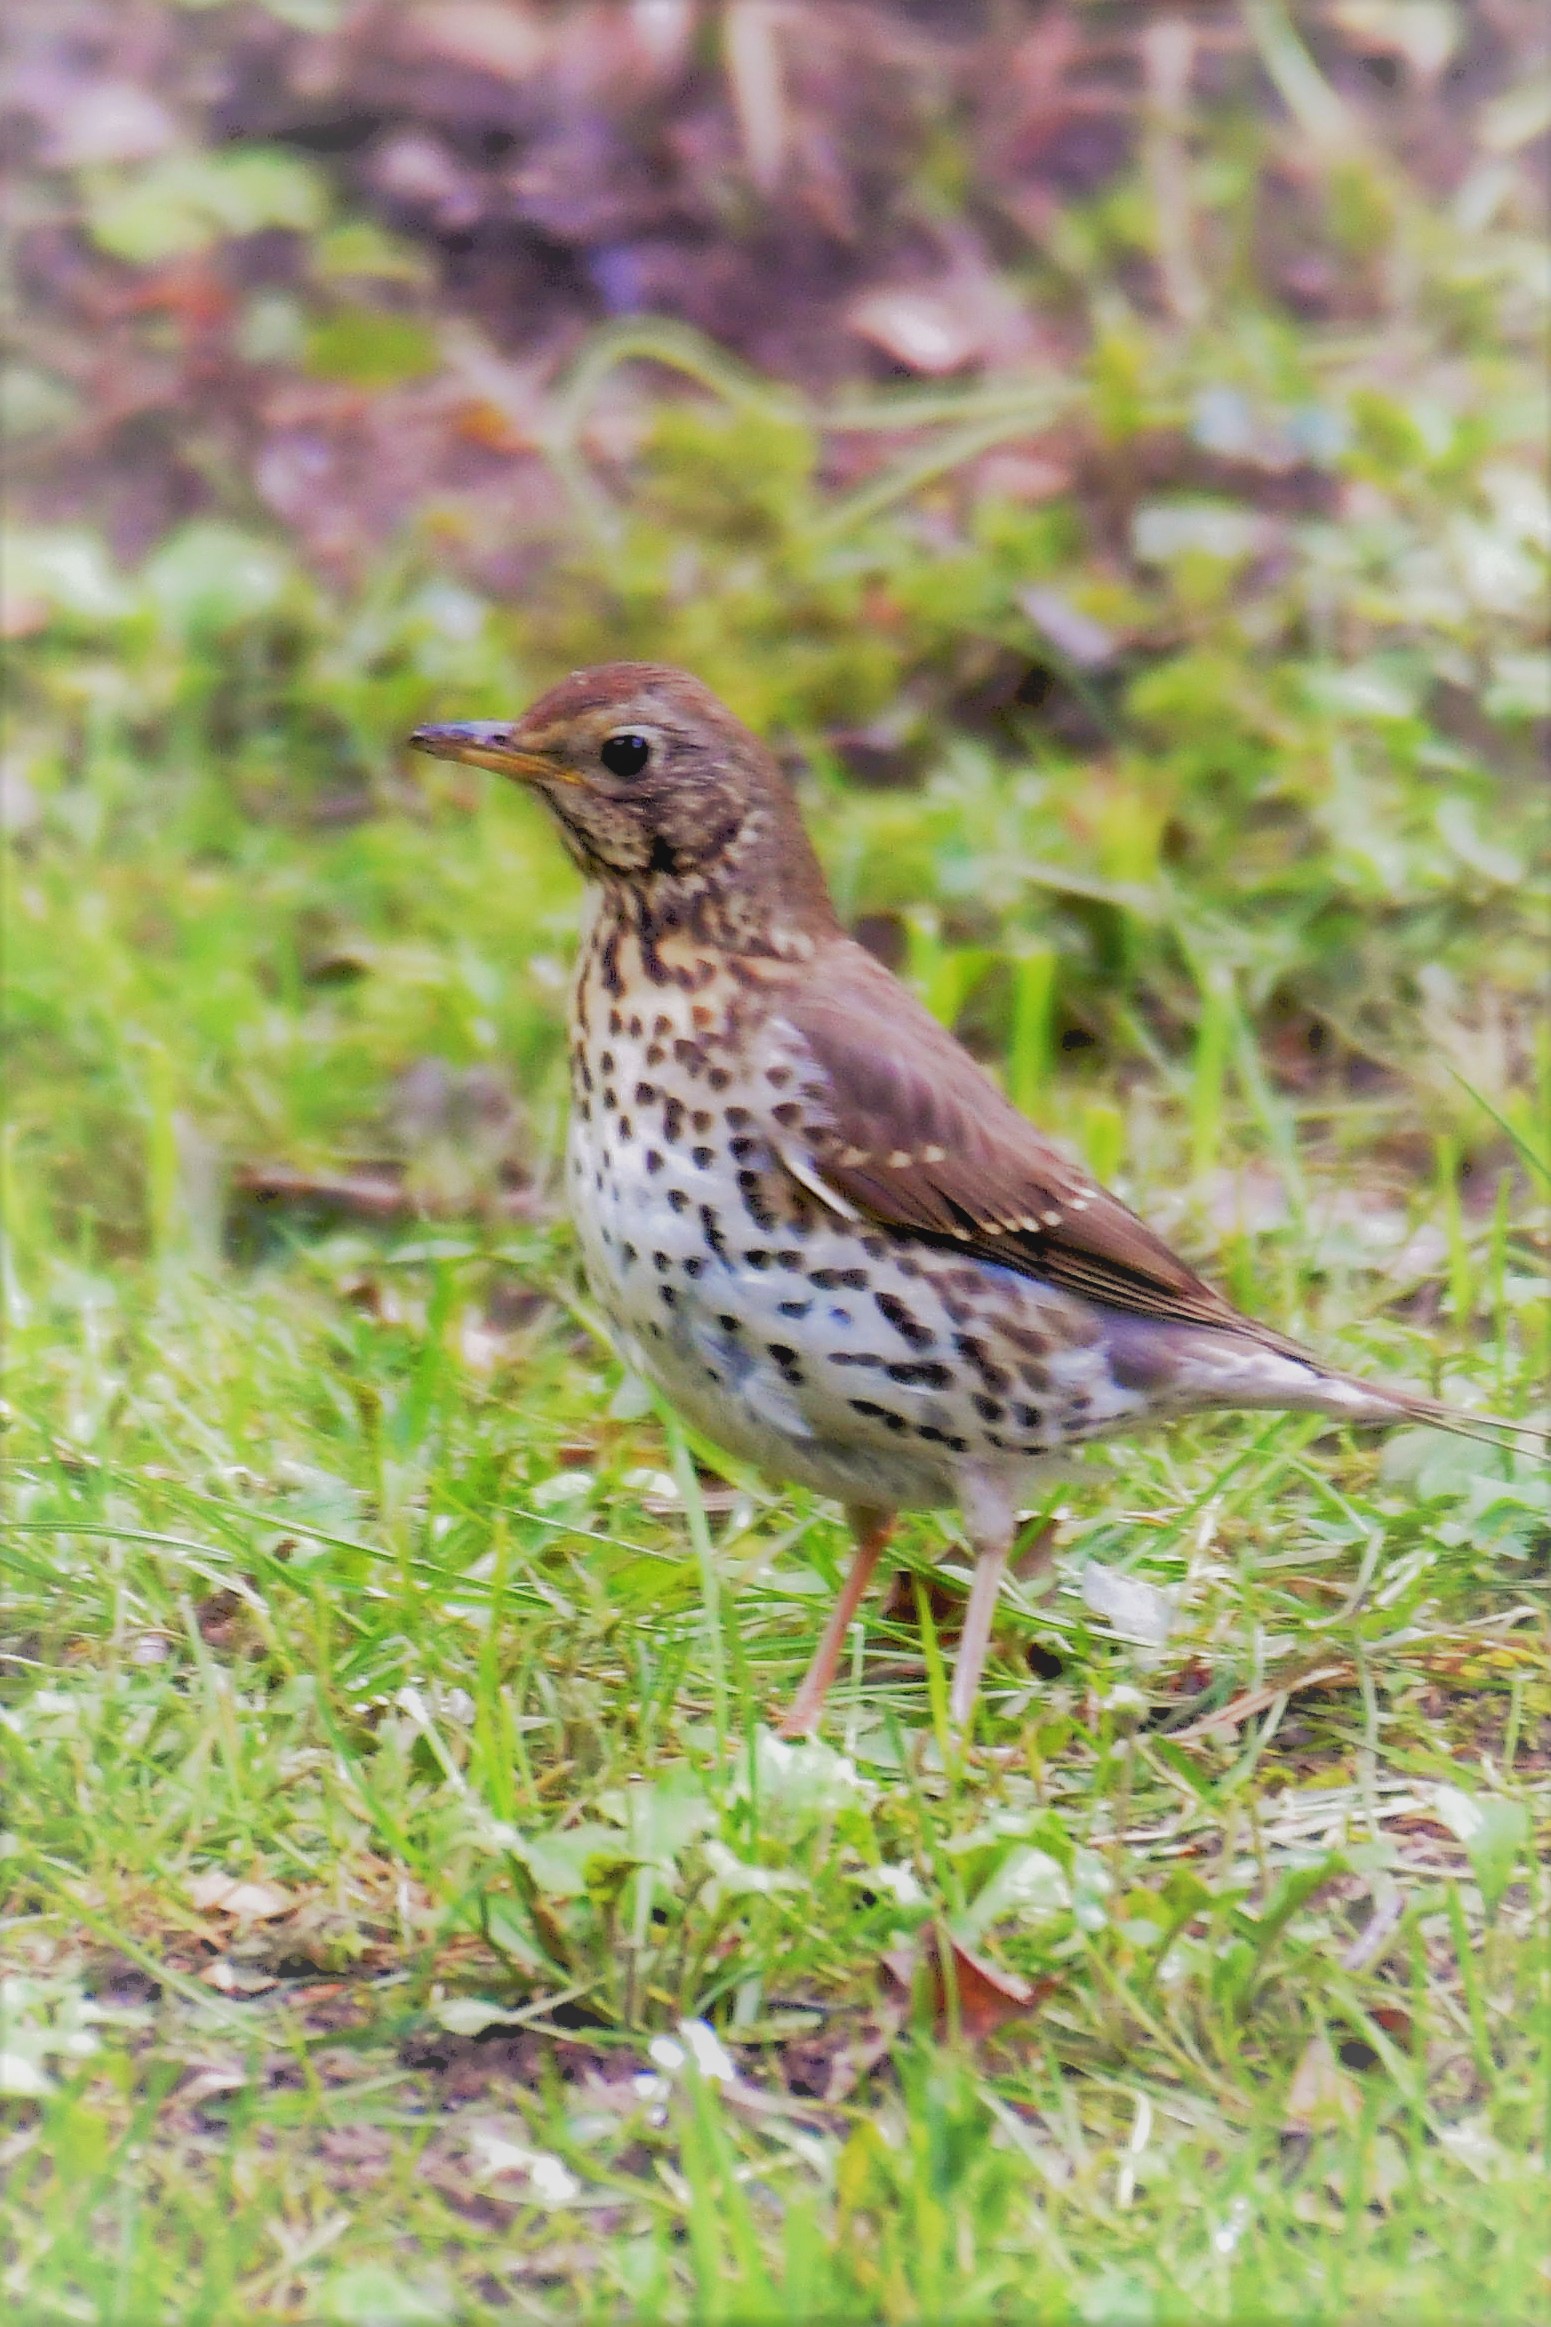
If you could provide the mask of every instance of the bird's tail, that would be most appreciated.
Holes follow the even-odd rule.
[[[1551,1423],[1464,1410],[1406,1389],[1369,1381],[1333,1368],[1296,1343],[1255,1329],[1241,1333],[1126,1318],[1111,1326],[1112,1357],[1122,1380],[1144,1383],[1167,1402],[1171,1393],[1189,1405],[1309,1411],[1364,1427],[1391,1428],[1408,1423],[1436,1428],[1486,1444],[1545,1457],[1551,1453]]]
[[[1405,1389],[1393,1388],[1311,1365],[1319,1388],[1305,1401],[1308,1407],[1360,1425],[1390,1427],[1406,1423],[1434,1428],[1483,1444],[1542,1457],[1551,1456],[1551,1423],[1465,1410]]]

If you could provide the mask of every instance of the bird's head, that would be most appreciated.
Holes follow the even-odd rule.
[[[618,662],[583,669],[549,690],[515,721],[480,721],[421,727],[409,740],[431,755],[491,769],[535,790],[549,809],[574,860],[588,877],[683,899],[710,896],[757,909],[778,922],[829,913],[824,887],[785,778],[770,751],[698,680],[674,667]]]

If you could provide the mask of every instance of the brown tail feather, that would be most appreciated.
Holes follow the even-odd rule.
[[[1357,1422],[1389,1426],[1409,1422],[1508,1450],[1551,1456],[1551,1424],[1465,1411],[1428,1397],[1341,1374],[1329,1374],[1324,1379],[1337,1395],[1327,1410]]]

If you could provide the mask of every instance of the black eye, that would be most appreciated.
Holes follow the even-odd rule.
[[[651,747],[646,737],[634,732],[623,732],[608,737],[601,746],[600,757],[603,765],[611,774],[624,779],[633,778],[643,770],[651,757]]]

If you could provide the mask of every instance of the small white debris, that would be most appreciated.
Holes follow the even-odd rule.
[[[926,1894],[913,1870],[905,1865],[882,1864],[851,1870],[844,1879],[857,1887],[887,1896],[902,1907],[915,1907],[925,1903]]]
[[[581,2194],[581,2184],[559,2157],[547,2152],[536,2151],[510,2136],[502,2126],[478,2125],[469,2127],[469,2144],[478,2161],[476,2170],[483,2180],[512,2175],[525,2177],[531,2197],[545,2206],[561,2207],[573,2204]]]
[[[737,2081],[736,2067],[714,2031],[703,2020],[680,2022],[677,2039],[664,2036],[653,2039],[648,2048],[648,2056],[659,2068],[672,2073],[682,2070],[687,2061],[692,2061],[699,2074],[710,2082],[729,2084]]]
[[[1224,2219],[1211,2230],[1210,2242],[1215,2253],[1228,2258],[1234,2253],[1250,2220],[1249,2202],[1243,2196],[1236,2196],[1229,2202]]]
[[[1108,1621],[1117,1635],[1148,1647],[1161,1647],[1167,1642],[1174,1622],[1177,1596],[1173,1590],[1164,1590],[1141,1577],[1122,1573],[1094,1560],[1084,1567],[1081,1578],[1082,1595],[1088,1608]]]

